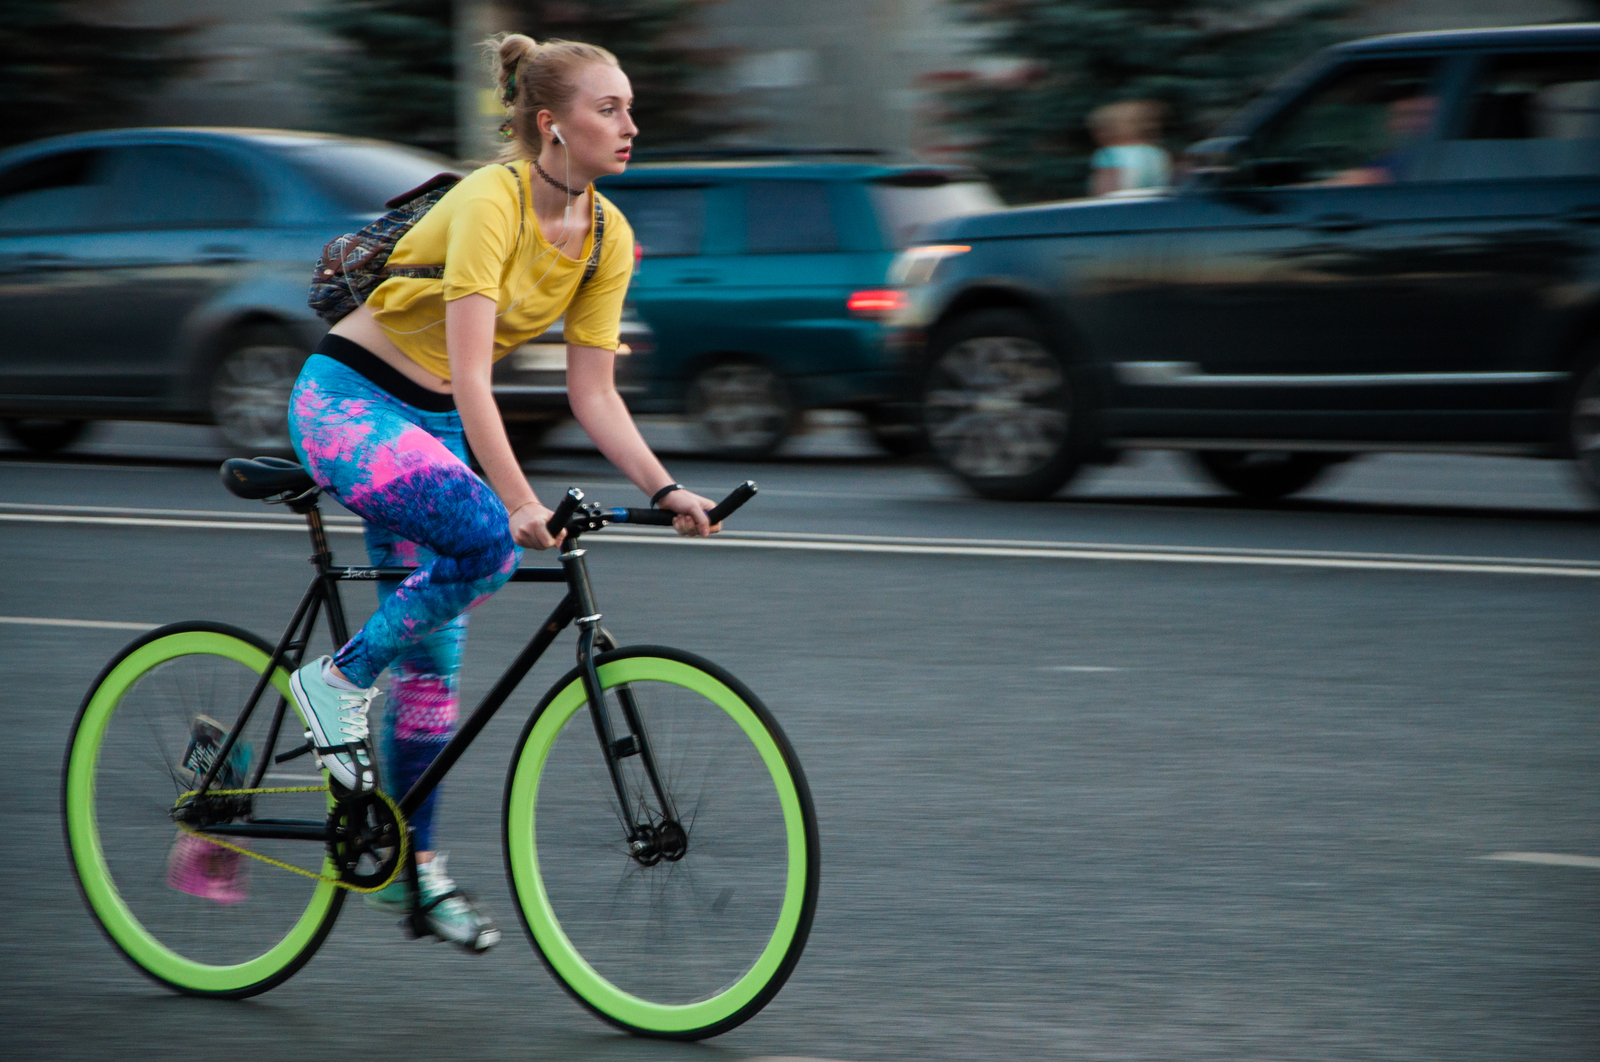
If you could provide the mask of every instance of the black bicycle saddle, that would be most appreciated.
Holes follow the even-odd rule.
[[[230,459],[221,464],[220,477],[224,486],[234,495],[247,499],[262,499],[284,494],[301,494],[315,486],[313,479],[299,463],[275,457],[258,457],[252,459],[238,458]]]

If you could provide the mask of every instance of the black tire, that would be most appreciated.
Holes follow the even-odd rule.
[[[1286,497],[1306,488],[1323,476],[1330,467],[1349,459],[1349,455],[1271,451],[1198,451],[1192,455],[1202,471],[1215,482],[1234,493],[1255,500],[1272,500]]]
[[[1579,478],[1596,497],[1600,497],[1600,349],[1592,348],[1575,363],[1565,414],[1565,440],[1571,448]]]
[[[1072,367],[1032,316],[1016,309],[989,309],[962,316],[935,334],[923,380],[922,411],[926,438],[935,457],[980,496],[998,500],[1039,500],[1052,496],[1069,482],[1088,457],[1084,389],[1076,383]]]
[[[706,448],[716,456],[738,460],[753,460],[767,457],[777,450],[795,429],[799,418],[788,384],[774,368],[752,359],[728,359],[704,368],[690,384],[686,409],[696,424]]]
[[[798,758],[772,714],[731,674],[692,653],[656,646],[632,646],[602,654],[595,663],[609,703],[625,691],[634,699],[673,811],[664,813],[637,755],[617,761],[633,818],[676,838],[672,851],[631,849],[576,667],[556,683],[533,711],[513,754],[504,797],[504,835],[508,879],[529,941],[554,977],[575,1000],[606,1022],[640,1037],[691,1041],[722,1034],[754,1016],[777,994],[801,957],[814,916],[820,878],[820,844],[814,808]],[[611,704],[612,719],[625,728],[624,714]]]
[[[82,438],[92,422],[83,420],[44,418],[0,418],[0,426],[16,442],[32,452],[43,454],[55,453],[70,446]]]
[[[187,743],[202,720],[230,731],[272,654],[272,646],[249,631],[223,624],[194,622],[169,625],[147,633],[119,652],[92,685],[74,722],[62,771],[63,830],[80,895],[114,946],[145,975],[183,994],[235,999],[253,996],[280,984],[308,962],[330,933],[345,899],[345,890],[282,869],[284,862],[318,874],[333,871],[323,846],[296,841],[242,841],[257,854],[280,860],[279,867],[260,862],[227,853],[178,829],[170,813],[174,803],[194,781]],[[291,705],[276,745],[264,742],[278,698],[288,695],[288,673],[281,665],[238,741],[239,774],[299,739],[298,715]],[[225,812],[317,820],[327,815],[326,780],[313,774],[302,788],[253,797],[251,810]],[[265,785],[284,785],[270,773]]]
[[[207,398],[210,415],[230,444],[252,454],[283,454],[291,451],[287,417],[290,393],[309,352],[284,330],[272,325],[250,325],[235,332],[214,365],[208,385]]]

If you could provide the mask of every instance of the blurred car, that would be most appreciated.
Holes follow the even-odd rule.
[[[245,129],[131,129],[52,138],[0,152],[0,426],[25,446],[45,452],[69,445],[95,419],[138,419],[217,424],[231,444],[251,452],[287,450],[286,402],[300,366],[327,327],[306,305],[311,269],[326,241],[365,224],[384,210],[385,201],[445,171],[463,172],[457,162],[396,144],[310,133]],[[567,409],[560,326],[495,365],[495,389],[514,444],[524,451]],[[625,324],[624,339],[648,357],[648,328],[635,317]],[[554,369],[550,347],[562,352]]]
[[[918,444],[912,376],[885,343],[884,317],[899,305],[903,295],[886,287],[890,262],[924,223],[999,207],[1000,201],[978,175],[965,169],[859,161],[806,159],[803,151],[752,152],[733,149],[669,159],[661,152],[598,184],[630,220],[643,256],[629,295],[655,336],[656,351],[634,376],[642,392],[629,401],[639,412],[691,414],[713,450],[729,457],[758,457],[776,449],[808,408],[859,409],[882,444],[900,452]]]
[[[977,492],[995,498],[1042,498],[1061,488],[1079,467],[1136,447],[1187,450],[1213,479],[1245,496],[1278,497],[1303,489],[1331,465],[1363,452],[1404,451],[1575,457],[1590,486],[1600,485],[1600,24],[1392,36],[1340,45],[1320,55],[1187,154],[1188,176],[1174,188],[1144,196],[1038,205],[941,223],[897,261],[896,278],[911,302],[897,320],[899,342],[920,357],[924,419],[935,454]]]

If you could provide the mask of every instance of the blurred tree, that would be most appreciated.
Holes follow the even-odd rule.
[[[984,27],[979,53],[1007,69],[1005,74],[958,81],[944,91],[945,122],[973,138],[971,157],[1011,202],[1081,195],[1085,189],[1088,156],[1095,147],[1084,121],[1100,105],[1126,99],[1157,99],[1169,105],[1168,145],[1179,147],[1206,134],[1218,120],[1253,97],[1272,80],[1337,36],[1336,21],[1354,6],[1350,0],[1002,0],[950,0],[960,20]]]
[[[0,125],[0,147],[49,135],[118,125],[137,112],[143,98],[154,92],[164,80],[184,73],[194,62],[175,52],[172,45],[194,30],[186,25],[154,27],[115,25],[82,20],[75,4],[63,0],[0,0],[0,99],[5,100],[6,118]]]
[[[382,137],[452,154],[456,146],[451,0],[329,0],[324,10],[307,16],[311,23],[346,42],[347,49],[327,59],[314,75],[333,126],[343,132]],[[727,64],[726,52],[694,45],[692,32],[699,11],[714,0],[508,0],[513,23],[505,27],[543,38],[558,37],[598,44],[615,53],[636,89],[635,117],[651,146],[697,142],[733,127],[714,115],[712,98],[698,87],[704,75]]]
[[[733,56],[730,50],[697,45],[695,31],[701,10],[718,0],[523,0],[515,6],[526,18],[520,29],[541,40],[551,37],[582,41],[605,47],[615,54],[634,87],[635,101],[633,113],[645,148],[699,144],[740,127],[724,115],[717,96],[705,90],[706,77],[726,67]]]
[[[345,43],[346,47],[321,59],[310,74],[332,128],[349,134],[395,140],[449,155],[455,154],[455,99],[451,0],[329,0],[323,8],[304,16],[309,23]]]

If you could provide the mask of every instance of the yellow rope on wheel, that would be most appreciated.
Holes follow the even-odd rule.
[[[395,881],[404,865],[409,848],[408,833],[405,822],[397,805],[388,795],[379,790],[374,790],[373,794],[383,801],[393,813],[399,834],[400,848],[394,869],[385,881],[375,886],[365,887],[346,882],[341,879],[305,869],[264,855],[224,840],[219,837],[192,829],[182,822],[175,822],[181,831],[209,843],[306,877],[322,881],[354,893],[373,893],[386,888]],[[207,796],[249,795],[312,792],[329,792],[329,786],[308,786],[208,791]],[[174,806],[174,810],[186,799],[196,794],[198,789],[181,794]]]

